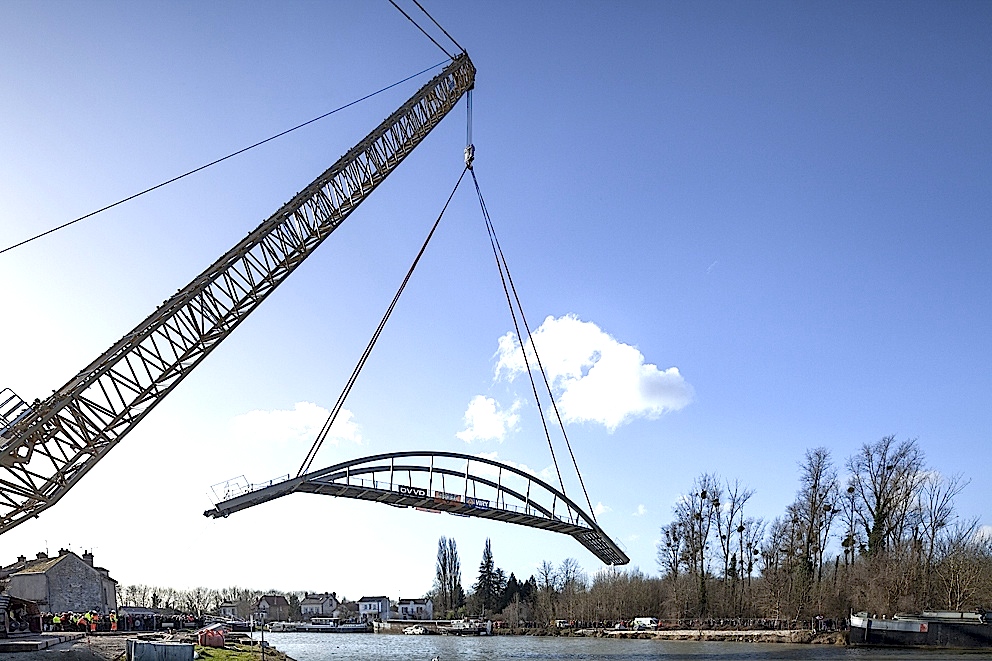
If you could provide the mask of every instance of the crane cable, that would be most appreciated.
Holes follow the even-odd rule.
[[[179,175],[79,217],[4,248],[0,250],[0,255],[38,239],[139,197],[253,149],[350,107],[384,92],[443,65],[446,62],[440,62],[378,90],[281,132]]]
[[[525,316],[521,302],[511,276],[506,258],[498,239],[473,168],[472,177],[485,221],[505,294],[518,338],[522,338],[516,314],[518,310],[529,342],[560,427],[589,509],[590,516],[596,521],[594,510],[566,432],[560,412],[555,401],[547,375],[542,363],[530,328]],[[521,351],[552,457],[563,495],[565,489],[543,410],[528,358],[525,343],[521,340]]]
[[[439,43],[419,24],[393,0],[389,0],[389,2],[428,38],[433,43],[452,60],[455,58]],[[417,6],[426,14],[430,17],[430,15],[417,2]],[[457,45],[449,34],[448,38]],[[437,26],[437,22],[432,18],[431,19]],[[448,34],[441,28],[446,35]]]
[[[459,177],[453,189],[404,278],[347,382],[299,469],[296,478],[309,471],[316,455],[329,433],[332,426],[343,407],[345,401],[355,383],[360,372],[364,366],[406,286],[425,251],[454,195],[463,179],[466,171],[470,168],[466,166]]]
[[[433,17],[417,0],[413,0],[414,4],[432,21],[457,48],[463,53],[467,52]]]

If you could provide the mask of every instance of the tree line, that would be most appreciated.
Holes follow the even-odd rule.
[[[955,501],[969,483],[961,474],[945,476],[930,468],[916,439],[899,441],[892,435],[873,443],[865,443],[843,462],[843,475],[826,448],[808,450],[799,466],[799,486],[794,500],[781,516],[768,521],[746,515],[746,505],[755,491],[705,472],[694,480],[687,495],[674,506],[672,521],[663,527],[657,555],[665,589],[664,613],[682,617],[759,617],[800,621],[820,615],[842,618],[853,610],[887,614],[928,610],[969,610],[992,606],[992,540],[976,519],[959,518]]]
[[[234,586],[222,589],[199,587],[188,589],[180,589],[142,584],[119,585],[117,587],[117,602],[119,607],[133,606],[138,607],[171,609],[198,617],[208,614],[217,614],[222,603],[235,604],[238,617],[248,619],[253,612],[258,601],[265,595],[280,595],[285,596],[289,605],[289,619],[294,620],[302,620],[301,601],[310,593],[302,591],[287,591],[275,590],[261,591]],[[358,614],[358,604],[342,597],[340,601],[343,617],[347,618]]]
[[[558,564],[543,561],[536,574],[522,581],[495,566],[488,539],[474,584],[468,592],[462,587],[460,562],[454,540],[440,538],[433,591],[436,616],[496,616],[512,626],[531,621],[543,626],[558,620],[592,623],[621,621],[648,614],[668,620],[776,621],[783,624],[806,623],[817,616],[843,621],[853,610],[885,614],[931,610],[992,609],[992,538],[976,519],[959,518],[955,501],[970,482],[961,475],[944,476],[929,467],[917,440],[888,437],[863,445],[839,466],[826,448],[809,449],[799,465],[799,485],[794,499],[780,516],[769,520],[749,514],[749,502],[756,491],[737,480],[725,480],[710,472],[699,475],[672,508],[672,519],[661,527],[657,551],[658,577],[647,576],[638,569],[609,569],[588,577],[571,557]]]

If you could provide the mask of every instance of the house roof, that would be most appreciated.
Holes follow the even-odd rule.
[[[420,598],[404,599],[402,598],[398,600],[398,604],[403,605],[425,605],[432,600],[428,598]]]
[[[330,600],[337,601],[331,594],[315,594],[306,596],[301,602],[301,605],[315,605],[322,604]]]
[[[288,606],[289,603],[285,596],[281,595],[263,595],[259,600],[260,604],[263,600],[270,606]]]
[[[90,567],[104,578],[117,584],[117,581],[109,576],[109,571],[101,567],[94,567],[74,553],[70,551],[66,551],[57,556],[37,558],[16,562],[0,569],[0,576],[11,576],[17,574],[42,574],[47,572],[58,564],[71,556]]]
[[[374,602],[379,601],[388,600],[388,597],[384,596],[375,596],[371,597],[362,597],[359,601],[359,603],[364,602]]]
[[[51,558],[47,558],[31,560],[26,561],[22,569],[12,571],[11,574],[45,573],[57,564],[69,557],[69,553],[64,555],[58,556]]]

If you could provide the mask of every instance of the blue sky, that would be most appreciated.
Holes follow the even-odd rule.
[[[807,448],[826,446],[839,465],[862,444],[884,436],[917,437],[934,470],[972,478],[959,503],[962,516],[986,517],[992,482],[985,470],[990,422],[990,231],[992,8],[986,3],[695,3],[431,2],[426,6],[469,52],[478,69],[474,106],[476,170],[530,320],[551,334],[572,317],[591,335],[560,334],[554,348],[639,356],[602,382],[588,382],[568,430],[600,521],[643,571],[657,573],[654,544],[674,502],[700,472],[712,472],[755,488],[750,515],[780,515],[797,489],[797,465]],[[330,590],[346,595],[418,596],[430,588],[438,536],[455,537],[469,584],[488,536],[498,565],[525,577],[542,561],[575,557],[592,573],[596,560],[570,538],[510,526],[297,495],[217,522],[202,518],[209,485],[243,474],[253,482],[295,471],[409,264],[462,168],[466,113],[461,105],[300,269],[54,509],[0,537],[3,562],[47,548],[91,549],[122,583]],[[309,119],[445,59],[441,53],[386,3],[0,3],[0,243],[8,245]],[[60,386],[333,162],[412,93],[425,77],[174,185],[0,257],[4,294],[0,382],[30,401]],[[322,449],[315,467],[378,452],[424,448],[488,454],[541,471],[552,465],[524,380],[498,368],[500,339],[512,329],[472,189],[463,188],[348,401],[352,435]],[[466,435],[465,411],[481,395],[516,417],[499,440]],[[674,368],[682,381],[628,411],[589,404]]]

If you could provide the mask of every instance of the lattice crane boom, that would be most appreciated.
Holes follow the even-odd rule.
[[[474,85],[475,67],[464,52],[339,160],[215,262],[51,396],[32,405],[5,400],[0,415],[0,534],[53,505],[224,339],[399,165]]]

